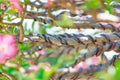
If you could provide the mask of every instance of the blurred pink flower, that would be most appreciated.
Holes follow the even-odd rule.
[[[49,65],[51,64],[47,62],[43,63],[42,62],[37,65],[32,65],[28,68],[33,71],[38,71],[40,67],[41,68],[42,68],[46,71],[50,70],[51,65]]]
[[[19,12],[23,11],[23,9],[19,4],[19,0],[10,0],[8,1],[12,2],[12,8],[16,8]]]
[[[80,62],[80,63],[73,67],[76,69],[84,68],[85,69],[89,67],[89,65],[88,64],[84,62]]]
[[[43,49],[38,52],[43,55],[44,53],[45,55],[45,50]]]
[[[92,59],[92,64],[94,65],[98,65],[99,63],[99,58],[97,56],[93,56]]]
[[[1,4],[1,9],[4,10],[5,10],[5,4]]]
[[[37,71],[39,68],[39,66],[37,65],[32,65],[28,68],[31,70]]]
[[[0,63],[4,63],[6,60],[14,57],[18,50],[18,49],[15,44],[16,36],[8,35],[6,35],[0,34]]]
[[[99,22],[104,25],[111,24],[115,27],[118,28],[120,28],[120,22],[109,22],[111,23],[103,22]]]
[[[91,62],[87,62],[88,60],[83,61],[85,62],[81,62],[73,67],[76,69],[84,68],[83,69],[89,68],[90,65],[98,65],[99,63],[99,57],[95,56],[93,56],[93,57],[89,59],[90,61]]]
[[[50,6],[51,0],[47,0],[47,4],[46,2],[45,6],[47,8],[51,7]]]

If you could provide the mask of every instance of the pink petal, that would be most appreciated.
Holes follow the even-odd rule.
[[[120,22],[116,23],[118,22],[109,22],[111,23],[103,22],[99,22],[104,25],[111,24],[116,27],[119,28],[120,28]]]
[[[18,11],[23,11],[23,10],[17,2],[14,2],[13,4],[13,8],[17,8]]]
[[[89,65],[84,62],[81,62],[74,67],[76,69],[84,68],[84,69],[89,67]]]
[[[10,0],[8,1],[12,2],[13,6],[12,4],[12,8],[16,8],[19,12],[24,10],[22,8],[19,4],[19,0]]]
[[[5,8],[5,4],[1,4],[1,9],[4,10]]]
[[[94,65],[98,65],[99,63],[99,58],[95,56],[93,56],[92,59],[92,64]]]
[[[31,70],[33,70],[37,71],[39,68],[39,66],[37,65],[32,65],[28,68]]]
[[[43,55],[44,53],[45,55],[45,50],[43,49],[38,52]]]
[[[18,48],[17,47],[13,45],[13,46],[10,47],[9,45],[9,49],[7,53],[5,53],[7,57],[12,58],[13,58],[18,51]]]
[[[6,35],[4,35],[3,39],[3,43],[7,43],[8,44],[14,43],[16,40],[16,36]]]
[[[50,6],[50,4],[51,0],[48,0],[46,4],[45,5],[46,8],[49,8]]]
[[[0,44],[2,42],[4,38],[3,39],[4,35],[2,34],[0,34]]]
[[[13,2],[17,2],[18,4],[19,0],[9,0],[7,1]]]
[[[7,59],[7,58],[1,51],[0,54],[0,64],[3,63],[5,63]]]
[[[88,68],[90,66],[88,64],[84,62],[82,66],[84,68]]]

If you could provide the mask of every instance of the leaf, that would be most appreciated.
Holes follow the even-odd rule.
[[[43,80],[49,80],[50,76],[56,71],[57,68],[58,70],[58,65],[56,65],[52,67],[49,71],[45,71],[45,75]]]
[[[37,75],[35,75],[38,80],[44,80],[45,70],[42,68],[40,68],[36,74]]]
[[[116,74],[116,78],[118,78],[120,80],[120,59],[116,60],[115,64]]]
[[[62,19],[57,21],[55,21],[55,24],[58,26],[65,27],[69,27],[73,26],[73,21],[72,20],[68,18],[68,14],[66,13],[62,15]]]
[[[21,67],[26,68],[28,68],[30,65],[27,60],[23,58],[19,58],[19,60]]]
[[[113,0],[105,0],[106,3],[110,4]]]
[[[107,11],[111,14],[113,13],[113,7],[109,4],[113,1],[111,0],[106,0],[106,7]]]
[[[27,3],[31,0],[24,0],[25,3]]]
[[[43,24],[43,26],[42,26],[44,29],[51,28],[53,27],[49,24]]]
[[[111,15],[113,12],[113,8],[109,5],[107,5],[107,10]]]
[[[86,7],[92,9],[90,8],[94,8],[95,9],[100,7],[101,6],[100,1],[96,0],[87,0],[85,4]]]
[[[30,43],[26,42],[24,43],[18,44],[18,46],[21,51],[25,51],[29,50],[32,46]]]
[[[42,62],[49,62],[52,66],[57,64],[57,62],[59,58],[60,57],[47,57],[49,58],[45,58],[39,61]]]
[[[15,34],[19,32],[19,29],[17,27],[13,26],[12,27],[12,34]]]
[[[46,29],[53,27],[49,24],[43,24],[41,28],[40,26],[40,30],[39,30],[41,34],[46,34],[46,32],[47,34]]]
[[[19,72],[20,71],[16,71],[12,74],[16,77],[17,80],[28,80],[25,78],[29,78],[31,77],[27,75]],[[31,80],[30,78],[29,80]]]
[[[3,70],[8,74],[13,74],[17,69],[13,67],[9,67],[3,66]]]
[[[6,13],[9,14],[13,14],[18,11],[15,9],[9,9],[9,11],[8,9]]]
[[[0,17],[1,15],[2,13],[3,15],[3,10],[1,8],[0,11]]]
[[[45,28],[41,27],[40,28],[39,30],[41,34],[46,34],[47,33]]]
[[[34,22],[33,20],[32,25],[32,31],[34,31],[35,20]]]

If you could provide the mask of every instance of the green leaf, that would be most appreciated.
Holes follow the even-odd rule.
[[[2,13],[3,15],[3,10],[1,8],[0,11],[0,17],[1,15]]]
[[[49,80],[50,76],[56,71],[57,68],[58,70],[59,64],[57,64],[53,66],[50,68],[51,69],[46,71],[42,68],[41,67],[35,75],[38,80]]]
[[[29,50],[32,46],[29,42],[25,42],[25,43],[18,44],[18,46],[21,51],[25,51]]]
[[[41,27],[40,28],[39,30],[41,34],[46,34],[47,33],[45,28]]]
[[[55,21],[55,24],[58,26],[65,27],[69,27],[73,26],[73,21],[72,20],[68,18],[68,14],[66,13],[62,15],[62,19],[57,21]]]
[[[51,28],[53,27],[49,24],[43,24],[43,27],[44,29]]]
[[[117,80],[119,79],[120,80],[120,59],[116,60],[115,64],[116,74],[116,78],[119,78]]]
[[[25,74],[18,72],[20,71],[16,71],[12,74],[16,77],[17,80],[25,80],[26,76],[27,77],[29,78],[30,77]]]
[[[113,0],[105,0],[106,3],[110,4]]]
[[[46,29],[51,28],[53,27],[49,24],[43,24],[42,27],[41,26],[39,30],[41,34],[46,34],[46,32],[47,34]]]
[[[111,0],[106,0],[106,7],[107,11],[111,14],[113,13],[113,7],[109,4],[113,1]]]
[[[31,0],[24,0],[25,3],[27,3]]]
[[[58,70],[58,65],[56,65],[52,67],[49,71],[45,71],[45,75],[43,80],[49,80],[50,76],[56,71],[57,68]]]
[[[34,31],[34,27],[35,21],[33,21],[32,24],[32,31]]]
[[[42,68],[40,68],[36,74],[37,75],[35,75],[38,80],[44,80],[45,70]]]
[[[111,15],[113,12],[113,8],[109,5],[107,5],[107,10]]]
[[[27,28],[27,22],[25,22],[25,25],[24,23],[23,27],[26,32]]]
[[[18,11],[15,9],[9,9],[9,11],[8,9],[6,13],[9,14],[13,14]]]
[[[28,68],[30,65],[27,60],[23,58],[19,58],[19,60],[21,67],[26,68]]]
[[[12,32],[11,30],[12,34],[15,34],[19,32],[19,29],[17,27],[13,26],[12,27]]]
[[[57,64],[57,62],[59,58],[60,57],[47,57],[49,58],[45,58],[39,61],[42,62],[49,62],[52,66]]]
[[[101,5],[99,0],[87,0],[85,4],[86,7],[92,9],[90,8],[94,9],[99,8]]]
[[[13,67],[9,67],[3,66],[3,70],[8,74],[13,74],[16,70],[17,69]]]

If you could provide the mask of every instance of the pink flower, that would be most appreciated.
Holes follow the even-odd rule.
[[[92,64],[94,65],[98,65],[99,63],[99,58],[97,56],[93,56],[92,59]]]
[[[51,0],[47,0],[47,4],[46,2],[45,6],[47,8],[51,7],[50,6]]]
[[[41,68],[42,68],[46,71],[50,70],[51,65],[49,64],[51,63],[46,62],[44,63],[40,63],[37,65],[32,65],[28,68],[33,71],[38,71],[40,67]]]
[[[19,0],[10,0],[8,1],[12,2],[12,8],[16,8],[19,12],[23,11],[23,10],[19,4]]]
[[[111,24],[115,27],[118,28],[120,28],[120,22],[109,22],[111,23],[103,22],[99,22],[104,25]]]
[[[81,62],[75,66],[73,67],[76,69],[84,68],[85,69],[89,67],[89,65],[85,62]]]
[[[38,52],[43,55],[44,53],[45,55],[45,50],[43,49]]]
[[[95,56],[93,56],[93,57],[89,59],[84,61],[85,62],[81,62],[73,67],[76,69],[84,68],[83,69],[89,68],[90,65],[98,65],[99,63],[99,57]]]
[[[4,63],[7,59],[13,58],[18,51],[18,49],[15,44],[16,36],[8,35],[6,35],[0,34],[0,63]]]
[[[5,4],[1,4],[1,9],[4,10],[5,10]]]
[[[37,65],[32,65],[28,68],[31,70],[37,71],[39,68],[39,66]]]

